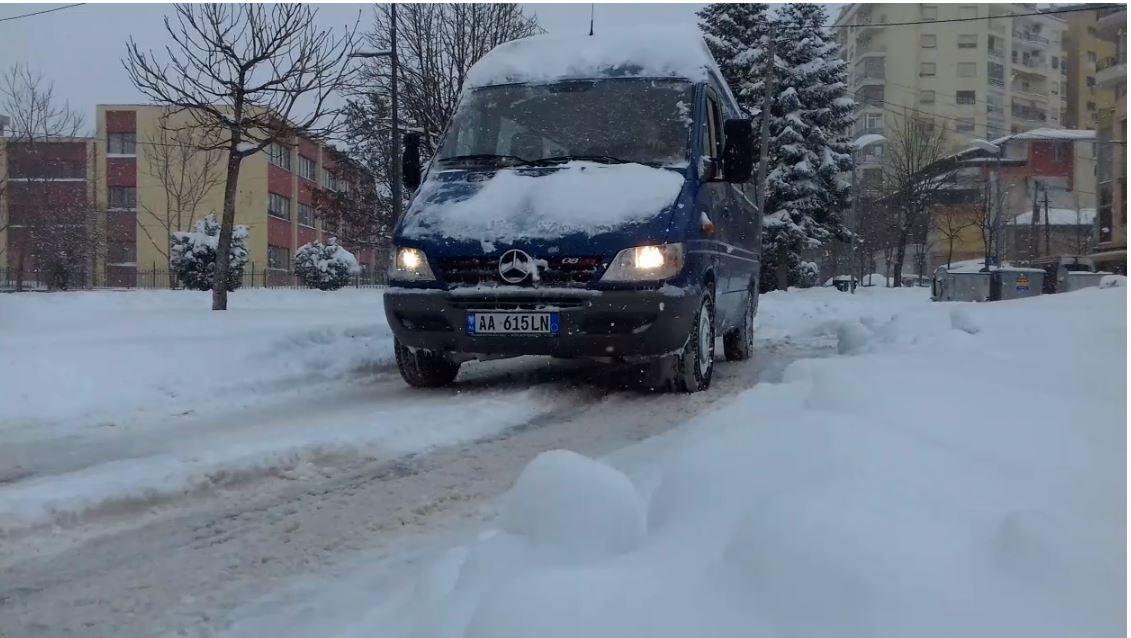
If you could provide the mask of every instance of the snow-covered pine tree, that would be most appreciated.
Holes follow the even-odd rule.
[[[853,120],[854,102],[847,95],[845,63],[836,56],[835,45],[825,27],[825,12],[819,5],[789,4],[777,13],[771,33],[775,40],[775,97],[771,106],[770,147],[763,232],[762,291],[783,288],[798,281],[805,273],[801,258],[802,251],[836,239],[848,238],[841,212],[848,205],[849,185],[841,175],[852,169],[852,158],[847,135]],[[756,92],[763,88],[760,80],[751,89]]]
[[[317,241],[305,244],[295,252],[295,273],[306,286],[323,290],[336,290],[349,284],[351,277],[360,272],[360,266],[354,255],[338,244],[336,238],[330,237],[325,244]]]
[[[191,232],[175,232],[171,234],[170,264],[177,278],[186,288],[203,291],[212,290],[213,284],[216,258],[220,229],[220,223],[213,213],[195,222]],[[234,291],[240,287],[245,266],[248,260],[247,240],[248,236],[247,226],[242,225],[234,225],[229,256],[229,265],[226,278],[226,287],[228,291]]]
[[[765,66],[764,57],[764,40],[769,28],[767,5],[751,3],[711,3],[697,13],[700,28],[722,75],[742,107],[752,113],[760,112],[762,99],[761,80]],[[758,148],[755,144],[755,154]]]

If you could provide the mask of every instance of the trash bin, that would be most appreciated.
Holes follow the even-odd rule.
[[[1009,300],[1037,296],[1043,293],[1043,279],[1047,273],[1041,268],[1026,268],[1009,267],[996,270],[993,274],[997,280],[993,293],[990,297],[991,300]]]
[[[1104,276],[1110,275],[1112,273],[1102,272],[1096,272],[1079,271],[1066,273],[1062,292],[1069,292],[1089,287],[1097,287]]]

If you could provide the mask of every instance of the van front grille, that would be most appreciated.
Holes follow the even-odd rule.
[[[557,287],[584,287],[593,280],[596,273],[602,265],[603,258],[595,256],[583,257],[565,257],[554,256],[545,258],[547,265],[540,269],[539,285]],[[440,276],[445,282],[459,286],[469,286],[505,284],[498,271],[498,258],[492,256],[443,258],[440,261]],[[534,284],[529,277],[522,285]]]

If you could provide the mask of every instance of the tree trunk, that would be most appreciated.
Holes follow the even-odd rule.
[[[905,233],[900,239],[896,249],[896,254],[893,266],[892,287],[902,287],[902,280],[901,282],[903,264],[906,253],[906,248],[907,238]]]
[[[788,275],[789,263],[788,254],[783,251],[778,256],[777,273],[777,286],[779,290],[786,291],[788,288]]]
[[[227,166],[223,210],[220,232],[218,242],[213,287],[213,301],[212,310],[227,310],[227,293],[226,282],[230,260],[229,256],[233,231],[238,181],[241,166],[242,158],[237,149],[238,137],[234,135],[233,143],[229,150],[229,154]]]
[[[953,254],[953,248],[955,239],[952,236],[948,241],[947,264],[947,268],[950,268],[952,260]]]

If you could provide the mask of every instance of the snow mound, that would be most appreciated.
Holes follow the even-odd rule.
[[[570,549],[588,556],[604,556],[628,551],[639,543],[645,532],[645,519],[642,504],[634,486],[624,474],[605,464],[568,451],[557,450],[539,454],[523,471],[509,495],[501,520],[502,529],[509,533],[526,537],[537,544],[543,543]]]
[[[698,30],[694,28],[651,28],[630,29],[601,29],[594,35],[540,35],[513,41],[497,46],[475,64],[468,73],[464,86],[473,87],[517,83],[543,83],[569,79],[583,79],[607,77],[674,77],[699,82],[707,79],[709,70],[717,72],[717,67]]]
[[[874,331],[859,321],[846,321],[838,325],[837,332],[837,348],[838,354],[851,354],[860,351],[870,341],[874,338]]]
[[[635,164],[608,165],[575,160],[547,174],[534,174],[502,169],[484,183],[449,182],[442,179],[428,180],[404,222],[403,233],[409,237],[439,236],[490,242],[524,238],[552,238],[575,233],[595,234],[654,218],[673,205],[683,185],[683,178],[678,172]],[[473,187],[471,194],[460,199],[453,198],[457,190],[464,191]]]
[[[1126,288],[1126,282],[1127,278],[1125,276],[1112,274],[1102,277],[1099,283],[1099,288]]]
[[[981,328],[969,313],[964,308],[956,307],[951,310],[950,317],[951,325],[955,330],[959,330],[972,335],[981,332]]]

